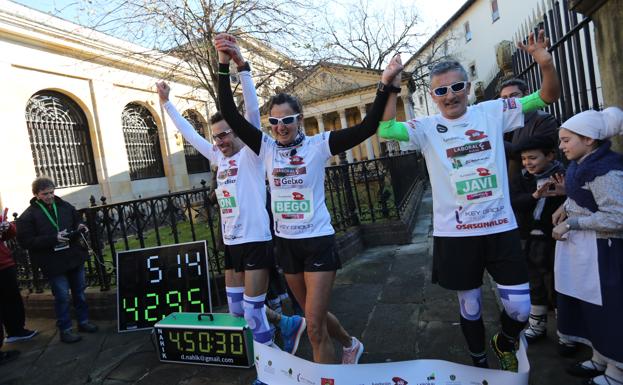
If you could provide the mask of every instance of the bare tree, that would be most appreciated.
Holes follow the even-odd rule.
[[[371,5],[369,0],[358,0],[358,4],[350,4],[343,9],[343,17],[337,17],[333,14],[325,16],[325,34],[326,40],[323,45],[330,51],[332,60],[345,64],[359,66],[370,69],[382,69],[384,64],[397,52],[413,53],[423,34],[418,31],[420,21],[416,8],[400,6],[393,2],[389,10],[386,6],[383,10],[377,6]]]
[[[216,34],[222,32],[232,33],[238,37],[246,57],[253,63],[258,88],[271,83],[283,83],[300,74],[300,68],[305,59],[305,55],[297,55],[297,61],[291,60],[289,55],[279,51],[294,45],[290,42],[300,41],[310,27],[300,16],[303,11],[311,8],[308,2],[300,0],[109,0],[91,0],[82,6],[86,11],[80,22],[84,25],[151,49],[127,54],[150,55],[155,62],[164,54],[180,57],[214,101],[218,99],[216,90],[218,65],[218,57],[212,42]],[[278,82],[274,81],[275,77],[280,78]]]

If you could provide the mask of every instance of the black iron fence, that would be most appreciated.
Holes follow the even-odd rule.
[[[90,230],[87,241],[91,255],[85,266],[89,286],[99,286],[101,290],[108,290],[115,284],[116,252],[126,250],[200,240],[207,240],[210,267],[215,274],[223,273],[223,252],[220,240],[220,225],[217,208],[209,201],[210,189],[202,180],[202,188],[135,200],[110,204],[102,196],[100,205],[92,196],[90,207],[78,211]],[[400,218],[403,210],[417,186],[425,182],[427,178],[424,160],[418,152],[409,154],[342,165],[327,167],[325,179],[326,203],[329,209],[335,229],[339,232],[356,225]],[[39,271],[31,265],[27,253],[13,241],[8,243],[18,263],[18,276],[22,287],[41,292],[46,284]]]
[[[561,98],[547,108],[548,112],[555,116],[561,122],[579,112],[590,109],[600,109],[603,100],[594,45],[593,23],[591,19],[569,10],[568,0],[550,2],[551,7],[540,16],[540,20],[534,20],[528,23],[535,32],[544,28],[546,36],[551,40],[551,51],[561,82]],[[538,89],[541,83],[542,76],[538,67],[531,57],[523,51],[517,50],[513,56],[513,69],[515,74],[528,82],[532,90]],[[517,40],[526,40],[529,32],[528,27],[519,33]]]

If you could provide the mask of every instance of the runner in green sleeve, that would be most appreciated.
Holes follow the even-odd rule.
[[[517,372],[518,364],[515,354],[519,334],[526,324],[531,309],[526,261],[521,252],[520,237],[510,202],[503,134],[524,126],[524,113],[544,106],[557,100],[560,92],[559,82],[543,31],[539,31],[538,38],[531,34],[527,45],[518,44],[519,48],[529,53],[541,68],[543,81],[538,92],[519,99],[498,99],[467,107],[470,84],[464,68],[457,61],[443,62],[433,67],[430,73],[430,94],[441,114],[403,122],[396,122],[396,95],[390,95],[379,131],[380,137],[412,142],[425,157],[433,192],[434,230],[433,281],[445,288],[457,291],[460,305],[460,324],[475,366],[488,367],[485,346],[485,331],[481,313],[481,285],[485,268],[496,282],[504,309],[501,315],[501,331],[493,336],[491,343],[503,369]]]

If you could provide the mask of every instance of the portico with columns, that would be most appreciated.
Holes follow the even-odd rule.
[[[382,71],[330,63],[319,63],[307,78],[293,86],[292,93],[299,97],[303,107],[304,127],[306,135],[313,135],[324,132],[337,130],[358,124],[364,119],[372,105],[376,92],[377,85]],[[394,142],[379,138],[376,134],[359,145],[346,152],[346,159],[351,162],[378,158],[384,156],[397,154],[401,148]],[[408,88],[408,76],[403,75],[402,90],[398,97],[397,110],[397,120],[405,120],[412,119],[414,115],[410,99],[411,93]],[[330,163],[340,163],[336,155]]]

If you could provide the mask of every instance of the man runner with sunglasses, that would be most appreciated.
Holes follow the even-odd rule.
[[[279,326],[284,344],[284,350],[291,354],[296,352],[300,338],[306,326],[305,319],[297,315],[290,317],[277,313],[265,306],[266,295],[269,277],[269,271],[275,264],[269,218],[266,209],[265,170],[261,161],[234,133],[218,112],[211,119],[214,145],[198,134],[188,121],[182,117],[169,100],[170,87],[164,82],[157,82],[157,88],[161,103],[176,126],[187,141],[212,163],[218,165],[216,194],[220,209],[222,231],[225,248],[225,271],[226,291],[230,314],[239,317],[244,317],[252,330],[255,341],[269,345],[273,345],[269,321]],[[247,120],[256,128],[260,128],[260,116],[255,89],[251,78],[249,65],[243,59],[238,50],[235,56],[241,80]]]
[[[421,150],[426,160],[433,192],[434,242],[432,280],[445,288],[457,291],[460,305],[460,324],[475,366],[488,367],[485,345],[485,331],[481,313],[481,285],[485,268],[496,282],[504,309],[501,315],[501,331],[493,336],[491,344],[503,370],[518,371],[518,363],[515,354],[519,335],[529,316],[530,304],[527,266],[521,250],[519,233],[510,203],[503,139],[503,134],[523,126],[525,113],[555,102],[561,92],[551,55],[547,52],[548,40],[540,30],[537,40],[531,33],[527,45],[519,43],[518,47],[529,53],[541,68],[543,80],[540,91],[520,99],[499,99],[467,107],[470,85],[465,69],[456,61],[438,63],[430,72],[431,96],[441,114],[401,123],[395,121],[395,100],[389,99],[379,131],[381,137],[411,142]]]

